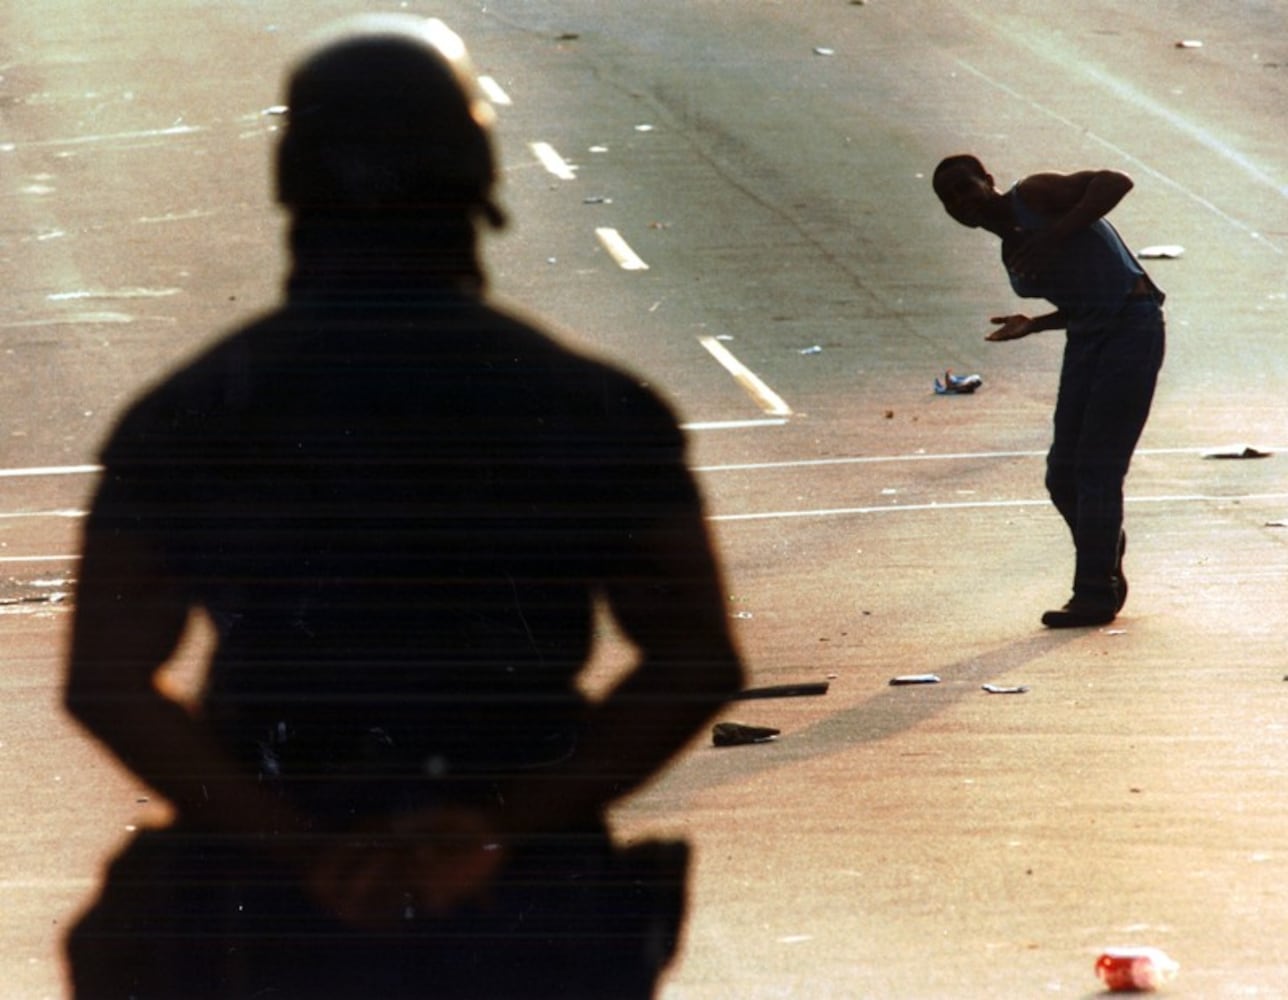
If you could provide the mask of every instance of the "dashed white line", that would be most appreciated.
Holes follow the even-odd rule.
[[[605,227],[600,227],[595,230],[596,235],[606,250],[623,270],[637,271],[648,270],[649,266],[643,259],[638,256],[616,229]]]
[[[540,141],[529,143],[530,148],[547,171],[559,179],[571,181],[576,179],[575,167],[570,164],[548,143]]]
[[[87,511],[75,509],[64,509],[62,510],[52,510],[21,512],[0,512],[0,519],[10,520],[36,518],[61,518],[76,519],[86,517]]]
[[[0,478],[14,478],[48,476],[93,474],[102,472],[102,466],[96,465],[75,465],[71,466],[49,467],[35,467],[4,469],[0,469]]]
[[[493,77],[485,75],[481,75],[476,78],[480,88],[491,103],[498,106],[510,106],[512,102],[510,96]]]
[[[765,413],[784,417],[793,415],[790,406],[761,379],[740,361],[714,337],[707,336],[699,338],[700,343],[734,378],[752,397]]]
[[[764,418],[756,419],[686,422],[680,425],[681,429],[693,431],[736,429],[777,426],[785,426],[789,421],[785,418]]]

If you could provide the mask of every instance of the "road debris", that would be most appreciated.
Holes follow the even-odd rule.
[[[1241,449],[1237,448],[1208,453],[1202,456],[1206,459],[1241,460],[1268,458],[1273,453],[1246,446]]]
[[[1180,966],[1161,950],[1153,947],[1107,948],[1097,959],[1095,969],[1097,976],[1110,992],[1148,992],[1156,990],[1174,979]]]
[[[924,674],[902,675],[891,678],[889,682],[890,686],[901,686],[935,684],[940,683],[941,679],[938,675],[931,673]]]
[[[990,684],[983,684],[982,690],[991,694],[1023,694],[1029,691],[1028,686],[1006,686]]]
[[[729,746],[746,745],[769,742],[781,734],[781,730],[770,727],[748,725],[734,722],[720,722],[713,727],[713,745],[718,746]]]
[[[1136,255],[1140,259],[1176,259],[1184,255],[1185,250],[1183,246],[1177,245],[1152,245],[1139,250]]]
[[[826,694],[830,685],[826,682],[803,683],[772,685],[746,689],[733,696],[733,700],[766,699],[788,697],[815,696]]]
[[[945,374],[943,380],[936,378],[934,385],[935,393],[941,395],[970,394],[975,392],[982,384],[982,378],[977,374],[955,376],[949,369]]]

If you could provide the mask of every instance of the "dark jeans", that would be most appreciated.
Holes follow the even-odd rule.
[[[1131,299],[1114,321],[1103,328],[1071,332],[1067,337],[1054,420],[1054,439],[1048,455],[1046,483],[1051,499],[1071,530],[1076,550],[1074,595],[1096,601],[1112,600],[1117,591],[1117,568],[1123,519],[1123,485],[1133,453],[1149,412],[1166,346],[1161,307],[1151,298]]]
[[[682,842],[646,842],[627,849],[616,848],[603,833],[558,836],[519,852],[485,904],[446,918],[412,917],[388,932],[365,933],[336,922],[306,899],[288,874],[228,841],[172,828],[140,834],[112,864],[102,896],[69,935],[68,950],[77,1000],[561,1000],[644,1000],[654,995],[657,978],[673,956],[684,914],[687,849]]]

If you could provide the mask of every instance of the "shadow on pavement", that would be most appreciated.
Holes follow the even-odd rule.
[[[985,697],[980,687],[1016,671],[1087,634],[1084,630],[1043,631],[984,653],[971,655],[935,669],[942,682],[934,685],[892,686],[855,706],[845,708],[800,730],[785,731],[780,739],[760,745],[720,749],[714,764],[699,771],[689,770],[682,779],[685,794],[703,791],[719,786],[732,779],[740,780],[797,762],[812,759],[859,745],[885,740],[913,728],[952,707],[968,697]],[[1019,697],[1008,695],[993,695],[987,697]]]

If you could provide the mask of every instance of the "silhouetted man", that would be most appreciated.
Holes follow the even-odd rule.
[[[1125,603],[1128,587],[1124,572],[1123,483],[1149,411],[1164,353],[1163,296],[1105,217],[1134,186],[1129,176],[1111,170],[1033,174],[1001,194],[981,162],[972,155],[958,155],[943,160],[936,168],[932,186],[950,216],[964,226],[985,229],[1002,239],[1002,260],[1015,293],[1022,297],[1045,298],[1057,309],[1036,317],[1019,314],[991,318],[999,327],[986,337],[992,341],[1014,340],[1044,330],[1065,329],[1067,334],[1045,482],[1053,502],[1071,530],[1076,551],[1072,598],[1060,609],[1046,612],[1041,621],[1050,628],[1095,626],[1113,621]]]
[[[103,895],[71,935],[70,953],[78,997],[346,997],[647,997],[673,949],[683,905],[684,845],[618,849],[605,831],[604,810],[654,776],[741,684],[741,667],[727,631],[721,585],[675,420],[667,407],[629,375],[572,353],[484,299],[475,223],[502,219],[494,204],[489,109],[475,94],[458,40],[439,23],[398,16],[351,23],[294,71],[278,165],[280,199],[290,212],[293,264],[285,305],[213,347],[132,405],[102,451],[105,472],[88,521],[66,698],[71,713],[176,808],[173,826],[140,835],[112,865]],[[168,698],[154,684],[194,611],[206,614],[218,635],[205,688],[195,709]],[[603,700],[587,702],[576,683],[593,647],[593,612],[602,602],[638,649],[638,662]]]

